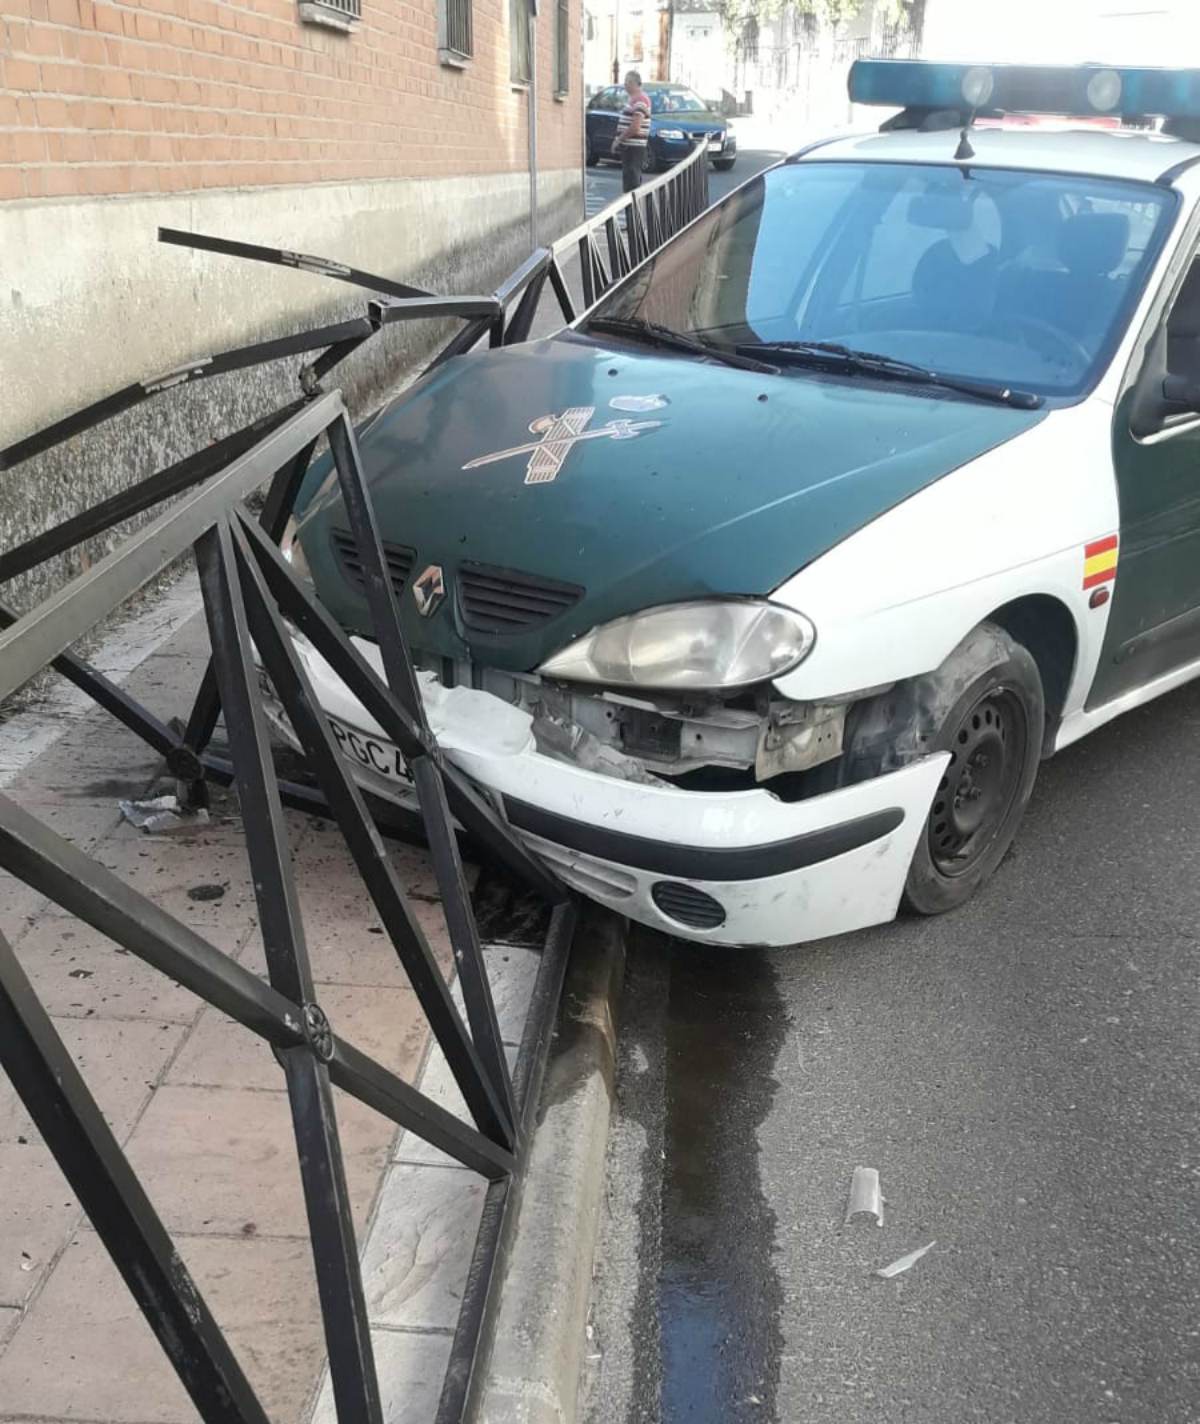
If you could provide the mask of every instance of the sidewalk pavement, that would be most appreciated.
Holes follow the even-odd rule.
[[[273,1422],[332,1418],[327,1389],[321,1396],[324,1347],[284,1075],[264,1042],[13,878],[0,872],[0,926],[77,1063]],[[0,1420],[107,1424],[180,1424],[198,1416],[12,1088],[0,1070]],[[73,690],[55,689],[41,705],[0,723],[0,789],[257,974],[266,971],[236,799],[218,795],[209,827],[179,835],[150,837],[119,820],[117,800],[144,794],[161,768],[149,748]],[[482,1204],[484,1183],[335,1089],[343,1153],[363,1259],[369,1315],[388,1424],[430,1419],[436,1402]],[[335,826],[288,811],[291,848],[318,996],[339,1034],[465,1117],[465,1110]],[[186,714],[207,655],[207,634],[194,575],[188,574],[154,605],[106,639],[94,660],[163,718]],[[505,1042],[518,1042],[539,956],[530,949],[497,944],[486,949]],[[431,867],[424,851],[393,844],[388,850],[444,970],[452,958]]]

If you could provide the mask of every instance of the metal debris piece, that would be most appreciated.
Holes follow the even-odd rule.
[[[923,1247],[917,1249],[899,1258],[890,1264],[875,1271],[874,1275],[885,1279],[889,1279],[908,1270],[937,1244],[935,1239]]]
[[[873,1214],[879,1227],[883,1227],[883,1201],[877,1169],[859,1166],[854,1169],[845,1220],[845,1224],[849,1224],[853,1217],[864,1212]]]
[[[207,809],[189,810],[182,808],[175,794],[166,794],[146,800],[123,800],[119,802],[119,808],[123,817],[133,825],[149,834],[165,834],[195,829],[209,824],[209,815]]]

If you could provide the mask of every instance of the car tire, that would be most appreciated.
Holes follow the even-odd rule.
[[[935,672],[896,685],[888,692],[855,707],[848,715],[840,781],[855,781],[890,771],[932,752],[950,752],[951,759],[940,782],[911,862],[903,894],[903,908],[922,915],[940,914],[965,904],[996,870],[1012,844],[1031,795],[1041,757],[1045,730],[1045,700],[1037,664],[1028,650],[999,625],[984,622],[970,632]]]
[[[715,170],[725,172],[732,170],[736,162],[736,158],[730,159],[713,160],[713,166]]]
[[[654,174],[660,171],[661,166],[655,154],[651,145],[648,143],[643,151],[643,158],[642,169],[644,174]]]
[[[586,166],[595,167],[599,165],[600,161],[600,156],[590,142],[586,144],[585,157]]]

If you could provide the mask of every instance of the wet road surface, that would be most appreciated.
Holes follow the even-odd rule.
[[[619,1105],[611,1144],[607,1215],[598,1264],[588,1386],[592,1424],[774,1420],[795,1424],[963,1424],[1193,1424],[1200,1419],[1200,1161],[1200,689],[1185,689],[1117,722],[1045,765],[1017,846],[992,883],[967,909],[786,951],[718,954],[646,934],[635,936],[623,1015]],[[882,1230],[865,1217],[842,1224],[854,1166],[876,1166],[887,1202]],[[938,1244],[908,1272],[886,1282],[872,1271],[933,1240]]]

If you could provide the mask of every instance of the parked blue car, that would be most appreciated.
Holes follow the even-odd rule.
[[[736,162],[736,140],[731,122],[724,116],[714,111],[692,90],[684,86],[666,83],[648,83],[644,86],[651,103],[652,114],[645,163],[646,171],[663,171],[687,155],[698,138],[708,143],[709,158],[717,170],[731,170]],[[612,147],[620,114],[628,98],[623,86],[613,85],[599,91],[590,99],[586,115],[586,160],[589,167],[614,158]]]

